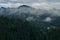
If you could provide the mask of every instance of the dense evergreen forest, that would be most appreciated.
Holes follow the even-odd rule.
[[[46,28],[44,29],[40,27],[29,24],[29,22],[25,20],[25,21],[20,19],[16,19],[12,18],[10,19],[6,17],[0,16],[0,40],[60,40],[60,29],[58,28],[49,28],[51,29],[47,28],[49,29]]]

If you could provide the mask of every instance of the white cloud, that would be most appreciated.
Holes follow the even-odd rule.
[[[36,20],[32,17],[27,17],[26,20],[29,21]]]
[[[53,7],[48,3],[43,2],[41,3],[32,3],[32,7],[38,8],[39,10],[39,8],[42,9],[51,9]]]
[[[48,17],[42,21],[46,22],[51,22],[52,19],[49,17]]]
[[[53,3],[52,1],[52,3],[42,2],[40,3],[32,3],[32,7],[38,8],[49,9],[56,8],[60,9],[60,1],[59,3],[57,2]]]
[[[56,3],[51,3],[51,5],[55,8],[56,8],[60,9],[60,2],[54,2]]]
[[[51,27],[47,27],[48,31],[50,28]]]
[[[23,4],[17,3],[4,3],[6,4],[2,3],[1,2],[0,7],[7,7],[5,8],[10,7],[14,7],[14,8],[19,6]]]

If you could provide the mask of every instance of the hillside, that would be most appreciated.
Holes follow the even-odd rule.
[[[3,8],[5,7],[0,8],[0,40],[60,40],[60,16],[59,15],[55,15],[54,10],[53,11],[53,12],[49,10],[37,9],[31,7],[26,5],[23,5],[17,8]],[[55,12],[57,10],[56,8]],[[53,15],[52,16],[52,14],[53,14]]]

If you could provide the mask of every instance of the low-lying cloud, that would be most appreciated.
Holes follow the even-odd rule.
[[[39,8],[37,9],[41,8],[46,9],[50,9],[55,8],[60,9],[60,3],[57,2],[53,3],[42,2],[40,3],[34,3],[26,4],[34,8]],[[21,3],[0,3],[0,7],[17,7],[21,5],[25,5]]]
[[[11,7],[16,8],[18,8],[16,7],[23,5],[19,3],[4,3],[6,4],[2,3],[1,2],[0,7],[4,7],[9,8],[7,7],[13,8]]]
[[[43,2],[41,3],[32,3],[32,7],[39,8],[44,8],[46,9],[51,8],[49,9],[54,8],[60,9],[60,3],[56,2],[57,3],[51,3]]]

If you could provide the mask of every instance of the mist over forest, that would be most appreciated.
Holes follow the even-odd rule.
[[[26,5],[22,5],[17,8],[9,8],[1,7],[0,10],[0,40],[60,40],[60,9],[53,8],[48,10],[49,9],[37,9],[33,7]]]

